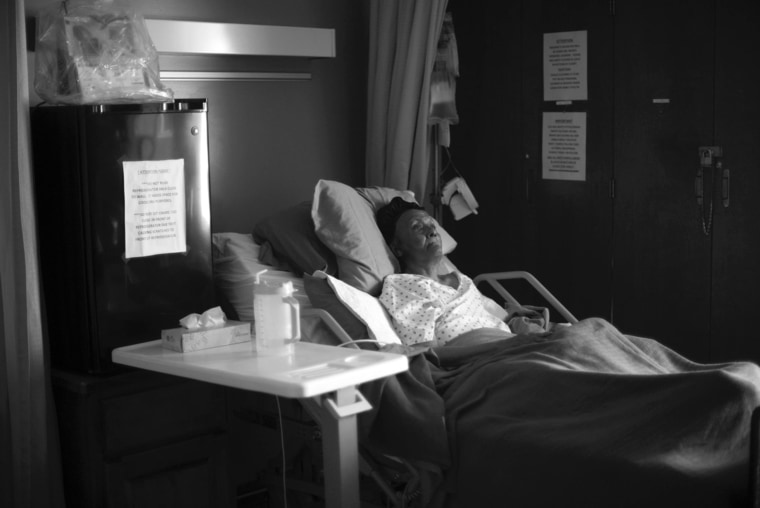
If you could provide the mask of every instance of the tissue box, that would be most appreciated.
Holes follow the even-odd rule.
[[[190,330],[182,327],[172,329],[162,330],[161,339],[164,348],[180,352],[188,352],[238,343],[251,340],[251,322],[227,321],[224,325],[213,327]]]

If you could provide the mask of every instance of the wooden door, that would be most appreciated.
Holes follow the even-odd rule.
[[[614,151],[615,165],[613,322],[624,332],[655,338],[694,360],[704,361],[709,358],[711,257],[711,237],[705,234],[696,203],[694,185],[698,162],[698,146],[714,144],[714,0],[697,0],[687,5],[657,0],[642,0],[634,2],[616,2],[615,23]]]
[[[524,211],[521,215],[523,230],[521,247],[525,253],[525,268],[533,273],[579,318],[591,316],[609,317],[611,284],[612,201],[609,192],[612,170],[612,73],[613,65],[612,36],[613,20],[608,3],[588,0],[569,2],[557,0],[523,2],[523,81],[524,191]],[[543,86],[543,48],[544,33],[586,31],[588,54],[588,100],[562,104],[544,101]],[[586,112],[586,181],[542,179],[542,136],[543,112]]]
[[[760,10],[753,4],[739,0],[717,1],[716,110],[716,143],[723,148],[723,164],[730,172],[730,190],[728,207],[724,206],[720,195],[724,188],[721,184],[716,190],[716,204],[714,216],[713,243],[714,270],[712,284],[713,319],[711,326],[712,359],[718,361],[746,359],[760,362],[760,338],[756,332],[755,318],[760,308],[760,98],[758,86],[760,75],[755,56],[760,48],[757,38],[757,28],[760,24]]]

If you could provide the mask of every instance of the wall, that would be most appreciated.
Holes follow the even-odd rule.
[[[280,209],[310,198],[315,183],[321,178],[338,180],[354,186],[364,183],[364,169],[366,108],[367,2],[351,0],[258,0],[254,2],[241,2],[234,0],[133,0],[134,9],[147,18],[154,18],[332,28],[336,30],[336,58],[311,60],[234,57],[225,62],[239,70],[259,71],[273,69],[307,71],[313,73],[310,81],[264,81],[244,83],[169,83],[176,97],[206,97],[209,104],[212,230],[250,232],[257,220]],[[26,0],[26,10],[29,15],[52,2],[38,0]],[[219,58],[216,63],[205,61],[205,70],[218,70],[207,66],[219,66]]]

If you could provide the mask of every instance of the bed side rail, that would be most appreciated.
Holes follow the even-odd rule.
[[[750,433],[749,486],[749,507],[754,508],[760,508],[760,407],[756,407],[753,411],[751,419]]]
[[[342,345],[350,347],[357,347],[354,340],[351,338],[345,330],[330,313],[322,309],[316,308],[305,308],[300,311],[301,318],[315,316],[322,320],[323,323],[334,333],[336,338],[339,342],[334,345]]]
[[[376,347],[381,344],[376,339],[354,339],[346,331],[327,310],[312,307],[302,309],[300,313],[302,321],[304,317],[318,317],[335,335],[336,342],[327,345],[345,347],[360,348],[357,344],[364,343],[373,343]],[[302,324],[302,329],[304,328]]]
[[[530,273],[526,271],[505,271],[480,274],[473,279],[476,286],[482,282],[488,283],[505,301],[515,305],[520,305],[517,299],[510,293],[506,289],[502,281],[520,279],[524,280],[530,284],[556,311],[560,313],[565,320],[570,323],[577,323],[578,319],[534,276]]]

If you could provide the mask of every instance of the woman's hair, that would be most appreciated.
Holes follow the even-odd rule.
[[[396,224],[401,215],[408,210],[424,210],[424,208],[416,203],[407,201],[400,197],[395,197],[390,202],[379,209],[376,213],[376,222],[387,244],[391,245],[395,235]]]

